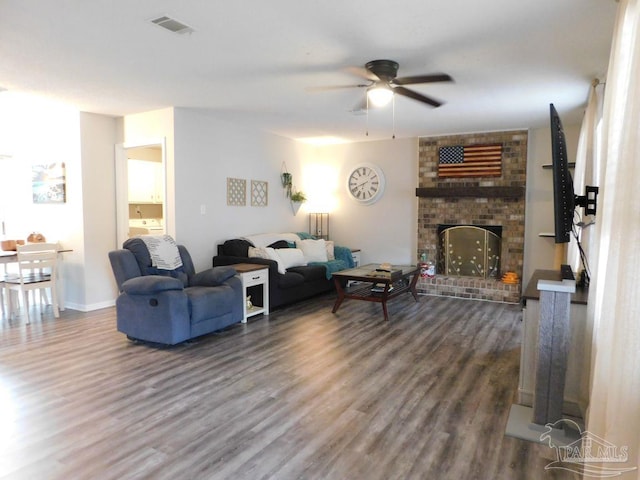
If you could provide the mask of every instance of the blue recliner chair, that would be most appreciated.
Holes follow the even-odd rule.
[[[183,265],[174,270],[161,270],[152,266],[151,256],[145,242],[139,238],[131,238],[124,242],[122,249],[109,252],[109,257],[120,293],[116,301],[117,319],[117,329],[131,339],[160,344],[171,345],[218,330],[240,321],[243,315],[243,300],[242,285],[233,267],[217,267],[196,273],[190,255],[184,246],[177,245]]]

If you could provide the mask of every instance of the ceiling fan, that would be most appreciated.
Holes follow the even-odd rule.
[[[410,89],[403,87],[407,85],[438,82],[454,81],[449,75],[441,73],[401,77],[397,77],[399,64],[392,60],[381,60],[367,62],[364,68],[352,68],[349,70],[369,81],[370,83],[354,85],[330,87],[325,87],[321,89],[352,88],[367,88],[367,96],[355,110],[361,110],[367,107],[369,101],[376,106],[383,106],[390,102],[394,94],[398,94],[429,105],[433,107],[439,107],[443,103],[439,101]]]

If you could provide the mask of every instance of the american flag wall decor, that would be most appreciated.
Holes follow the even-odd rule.
[[[488,177],[501,176],[502,172],[502,144],[493,144],[491,145],[453,146],[440,147],[439,152],[438,177]]]

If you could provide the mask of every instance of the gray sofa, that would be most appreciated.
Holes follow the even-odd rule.
[[[247,238],[230,239],[217,246],[217,255],[213,257],[213,266],[231,266],[238,263],[252,263],[267,266],[269,271],[269,308],[273,309],[300,301],[335,289],[335,285],[331,276],[333,272],[353,267],[354,263],[350,249],[346,247],[334,246],[335,259],[322,263],[316,263],[288,268],[284,273],[279,272],[278,265],[274,260],[249,256],[249,247],[255,246]],[[268,246],[276,249],[289,248],[287,241],[279,240]],[[258,304],[262,304],[262,289],[257,289],[252,295],[252,299]]]
[[[131,238],[124,243],[122,249],[109,252],[109,257],[120,293],[116,301],[117,319],[117,329],[131,339],[167,345],[173,345],[226,327],[243,319],[243,304],[242,284],[233,267],[217,267],[196,273],[191,257],[184,246],[178,245],[178,249],[183,266],[173,270],[160,270],[152,266],[151,257],[145,243],[139,238]]]

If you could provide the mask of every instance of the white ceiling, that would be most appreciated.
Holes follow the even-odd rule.
[[[548,104],[554,102],[565,122],[580,120],[591,81],[606,74],[616,7],[615,0],[447,0],[341,0],[208,1],[204,0],[0,0],[0,86],[11,91],[44,94],[73,104],[81,110],[118,116],[172,106],[210,109],[236,121],[294,139],[330,135],[357,141],[390,138],[394,131],[392,107],[370,111],[368,116],[350,112],[365,93],[359,88],[313,92],[313,87],[363,83],[348,70],[374,59],[392,59],[400,63],[399,76],[444,72],[450,74],[456,82],[409,87],[446,103],[435,109],[401,96],[395,101],[395,133],[397,138],[545,126],[548,122]],[[194,28],[194,34],[177,35],[151,24],[148,20],[166,14]]]

